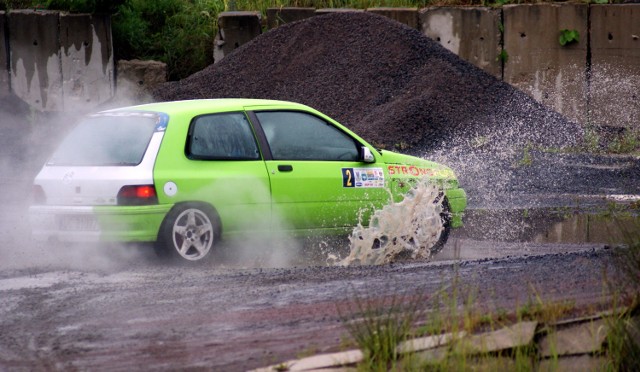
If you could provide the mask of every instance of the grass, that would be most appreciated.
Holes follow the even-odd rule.
[[[608,147],[608,151],[611,153],[620,154],[635,153],[640,152],[640,129],[625,129],[622,133],[616,136],[609,142]]]
[[[610,331],[606,338],[608,360],[607,369],[614,371],[636,371],[640,370],[640,321],[638,307],[636,306],[631,310],[611,317],[607,321]]]
[[[532,146],[528,143],[523,149],[523,153],[522,158],[518,161],[517,166],[520,167],[527,167],[532,165],[533,163],[533,156],[532,158],[531,152]]]
[[[424,303],[418,293],[411,296],[400,295],[378,301],[367,300],[357,294],[353,295],[354,301],[346,308],[338,308],[339,313],[349,333],[359,348],[363,351],[364,361],[358,366],[358,370],[371,371],[385,371],[396,368],[399,357],[397,346],[400,342],[407,340],[411,334],[415,320],[420,312],[420,306]],[[355,315],[356,319],[349,319]]]
[[[634,128],[621,128],[617,131],[611,133],[607,133],[600,128],[591,126],[585,128],[584,134],[581,143],[573,147],[566,149],[570,152],[583,152],[595,154],[632,154],[636,155],[640,154],[640,129]]]
[[[623,238],[625,244],[617,249],[615,259],[615,266],[619,271],[619,276],[612,279],[610,287],[617,292],[615,300],[627,305],[627,311],[619,311],[607,319],[607,323],[610,329],[607,339],[608,370],[617,371],[640,371],[640,220],[636,218],[628,218],[628,210],[622,213],[616,210],[608,216],[614,223],[613,227]]]
[[[381,302],[368,300],[356,295],[353,301],[355,312],[340,312],[348,332],[365,356],[364,361],[356,367],[361,371],[414,371],[431,370],[435,371],[466,370],[505,370],[529,371],[539,369],[542,363],[551,370],[557,370],[561,367],[556,336],[556,322],[569,318],[580,312],[573,301],[566,300],[554,301],[544,300],[535,288],[531,287],[530,301],[509,311],[501,308],[489,312],[478,307],[475,290],[463,290],[459,284],[457,272],[449,289],[440,291],[428,300],[426,295],[418,293],[411,296],[396,296]],[[615,310],[603,318],[609,329],[604,346],[597,356],[604,358],[606,370],[640,370],[640,311],[637,288],[640,283],[640,239],[632,240],[627,250],[622,251],[620,258],[626,265],[624,282],[632,275],[635,292],[625,292],[632,294],[631,306],[625,309],[619,306],[621,297],[614,296],[610,305]],[[471,341],[480,332],[492,332],[523,321],[538,321],[537,341],[511,348],[497,351],[478,350]],[[452,342],[431,350],[401,355],[397,348],[398,344],[411,338],[445,334],[462,335],[454,338]],[[540,357],[538,341],[546,336],[551,355],[543,361]],[[632,232],[640,234],[640,228]],[[624,299],[626,305],[630,299]]]

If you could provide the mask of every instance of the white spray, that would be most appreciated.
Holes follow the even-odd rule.
[[[430,257],[432,247],[437,243],[443,230],[441,215],[443,211],[441,192],[438,187],[432,184],[425,178],[417,183],[406,195],[402,201],[390,204],[375,212],[368,227],[363,226],[361,221],[354,229],[350,237],[350,255],[336,263],[340,265],[378,265],[392,262],[400,257],[410,257],[414,259],[425,259]]]

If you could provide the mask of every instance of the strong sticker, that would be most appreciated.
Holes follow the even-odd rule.
[[[432,169],[413,166],[397,165],[388,165],[388,171],[391,176],[396,174],[400,175],[409,175],[417,177],[420,176],[428,176],[430,177],[435,175],[435,173]]]
[[[343,187],[349,187],[380,188],[384,188],[384,173],[382,168],[342,168]]]

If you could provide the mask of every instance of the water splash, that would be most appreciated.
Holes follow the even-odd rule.
[[[418,182],[406,195],[402,201],[389,204],[374,213],[368,227],[363,226],[362,221],[354,228],[350,237],[350,252],[348,256],[335,264],[344,266],[353,265],[379,265],[392,262],[400,258],[423,259],[431,257],[431,249],[439,240],[444,229],[441,217],[443,210],[443,200],[441,192],[438,187],[425,178]]]

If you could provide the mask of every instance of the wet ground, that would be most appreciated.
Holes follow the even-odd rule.
[[[299,243],[289,241],[274,246],[291,267],[281,267],[285,261],[261,261],[276,268],[252,268],[256,260],[239,259],[227,251],[218,252],[218,261],[195,267],[170,267],[154,260],[149,247],[108,247],[35,245],[25,237],[24,198],[5,198],[1,215],[2,236],[0,270],[0,370],[68,370],[197,369],[238,371],[268,365],[310,353],[340,350],[342,342],[348,338],[341,319],[353,316],[355,297],[373,301],[396,296],[421,296],[428,307],[429,300],[457,285],[463,298],[477,298],[475,306],[490,309],[511,309],[531,301],[571,301],[579,309],[595,309],[609,299],[605,286],[618,274],[612,260],[615,242],[610,232],[610,218],[602,217],[616,209],[608,202],[620,200],[628,205],[638,200],[638,158],[584,156],[577,160],[568,155],[560,158],[540,153],[528,168],[514,167],[498,182],[505,192],[491,199],[483,195],[483,177],[468,187],[471,202],[464,229],[454,231],[446,247],[431,261],[398,262],[384,266],[346,267],[324,267],[327,250],[340,246],[340,242],[313,243],[320,252],[299,254]],[[528,187],[514,181],[525,173],[546,175],[536,183],[527,178]],[[24,190],[29,181],[5,183],[4,189]],[[275,248],[253,242],[250,248],[252,252]],[[463,171],[462,180],[468,184],[475,174]]]

